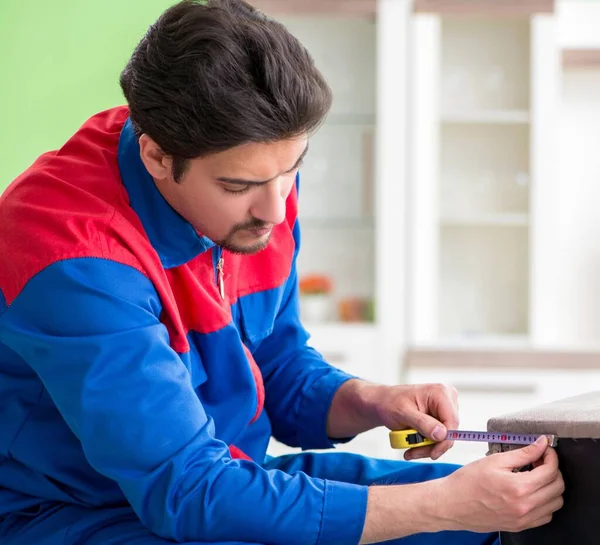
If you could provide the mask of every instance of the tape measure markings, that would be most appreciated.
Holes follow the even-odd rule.
[[[454,441],[456,440],[465,441],[477,441],[493,443],[516,444],[523,445],[532,444],[541,436],[546,435],[551,443],[555,440],[555,436],[544,434],[514,434],[494,432],[471,431],[453,430],[449,430],[446,439]]]
[[[524,445],[528,445],[533,443],[540,437],[545,435],[548,439],[549,445],[553,447],[557,445],[558,438],[554,435],[550,434],[519,434],[500,432],[470,431],[466,430],[448,430],[445,440],[458,441],[466,441]],[[400,430],[390,432],[390,442],[392,447],[401,449],[412,448],[434,444],[435,442],[427,438],[415,430]]]

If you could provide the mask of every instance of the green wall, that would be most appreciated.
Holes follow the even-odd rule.
[[[136,45],[148,27],[175,0],[0,0],[0,192],[41,153],[58,147],[89,117],[99,111],[125,102],[118,83],[119,74]]]

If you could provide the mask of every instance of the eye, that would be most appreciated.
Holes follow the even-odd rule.
[[[224,185],[224,189],[227,193],[237,195],[241,195],[249,191],[250,187],[249,185],[245,185],[247,186],[243,186],[240,190],[239,186],[235,186],[238,187],[237,189],[231,189],[225,186]]]
[[[287,174],[295,176],[303,165],[304,163],[304,159],[301,159],[297,165],[294,168],[287,172]]]

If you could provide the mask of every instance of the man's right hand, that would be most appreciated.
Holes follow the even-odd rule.
[[[438,514],[447,524],[447,529],[466,530],[477,532],[502,531],[519,531],[547,524],[551,520],[553,513],[561,508],[563,504],[564,481],[558,467],[558,458],[554,449],[548,447],[547,437],[541,437],[536,443],[520,449],[492,455],[467,465],[448,476],[438,481]],[[516,473],[512,470],[533,464],[533,470]]]
[[[539,442],[517,450],[492,455],[465,466],[446,477],[420,483],[388,486],[372,486],[369,491],[366,519],[361,544],[375,543],[424,532],[436,532],[448,530],[463,530],[477,532],[519,531],[549,523],[553,513],[562,507],[563,479],[558,467],[558,459],[555,450],[548,447],[547,438],[543,437]],[[532,471],[517,472],[513,471],[532,464]]]

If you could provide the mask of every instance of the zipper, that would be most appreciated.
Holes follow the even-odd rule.
[[[220,295],[222,300],[226,299],[225,298],[224,281],[224,271],[223,273],[224,265],[224,258],[222,254],[222,249],[219,247],[217,247],[215,252],[216,270],[216,281],[218,289]]]

